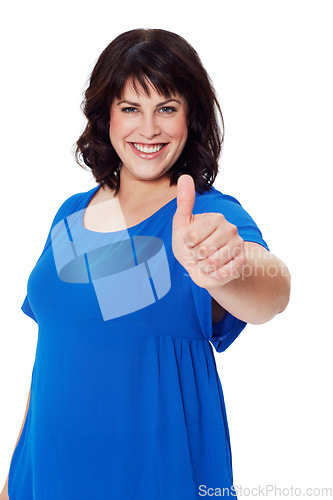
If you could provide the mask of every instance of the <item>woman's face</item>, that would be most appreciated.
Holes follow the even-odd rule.
[[[179,157],[185,145],[188,133],[187,122],[188,111],[186,100],[177,94],[172,95],[169,99],[159,94],[151,87],[149,97],[142,90],[139,96],[128,82],[124,89],[123,99],[114,99],[110,109],[110,118],[109,137],[114,148],[122,162],[122,168],[127,169],[129,173],[137,178],[145,180],[155,179],[164,175],[174,164]]]

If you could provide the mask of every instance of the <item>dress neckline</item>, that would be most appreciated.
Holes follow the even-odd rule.
[[[82,230],[88,233],[104,235],[107,235],[121,233],[139,227],[148,221],[156,216],[167,207],[174,203],[177,199],[177,196],[173,198],[159,209],[151,215],[145,219],[134,225],[117,231],[104,232],[91,230],[85,227],[83,222],[84,220],[84,215],[89,204],[95,194],[101,187],[100,184],[93,189],[91,194],[84,203],[84,205],[80,213],[79,224]]]

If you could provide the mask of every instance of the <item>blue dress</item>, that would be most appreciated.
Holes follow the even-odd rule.
[[[127,229],[106,233],[95,232],[83,227],[83,213],[100,185],[91,190],[71,196],[61,206],[55,216],[43,251],[29,277],[22,311],[38,323],[38,337],[35,360],[32,372],[30,403],[24,426],[10,465],[8,488],[10,500],[194,500],[202,497],[205,492],[226,488],[232,491],[233,480],[230,441],[224,398],[213,349],[222,353],[247,325],[229,313],[219,323],[212,325],[211,297],[207,290],[196,285],[172,254],[172,219],[177,207],[177,199],[173,199],[144,221]],[[256,224],[236,199],[211,187],[208,192],[196,195],[193,213],[219,212],[236,225],[243,240],[256,242],[268,249]]]

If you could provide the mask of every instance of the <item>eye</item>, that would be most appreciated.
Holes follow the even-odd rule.
[[[169,113],[174,112],[177,110],[173,107],[165,106],[161,108],[161,111],[164,110],[165,114],[171,114]]]
[[[131,107],[125,107],[124,109],[123,107],[121,111],[125,113],[131,113],[137,110],[135,109],[137,108]]]

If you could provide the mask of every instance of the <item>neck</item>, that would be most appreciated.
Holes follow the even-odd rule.
[[[147,180],[139,179],[131,175],[129,175],[126,169],[121,168],[120,173],[120,189],[118,194],[118,198],[130,199],[134,202],[158,196],[170,191],[170,190],[175,191],[178,186],[170,186],[170,182],[169,175],[164,175],[155,179]]]

